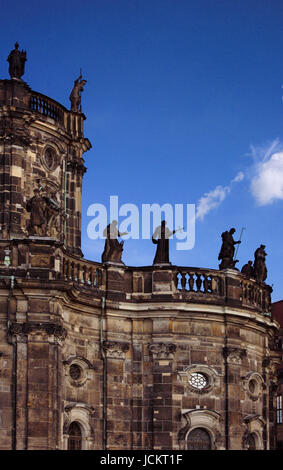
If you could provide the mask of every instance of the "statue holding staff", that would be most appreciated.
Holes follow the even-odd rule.
[[[81,104],[81,93],[83,92],[83,88],[85,84],[87,81],[83,79],[81,73],[80,76],[74,81],[74,85],[69,98],[71,102],[71,111],[76,112],[80,112],[81,110],[80,106]]]
[[[238,260],[234,260],[235,246],[236,245],[241,243],[241,240],[236,241],[233,239],[233,235],[236,231],[235,228],[231,228],[230,231],[226,231],[222,233],[221,238],[222,236],[222,244],[220,252],[217,260],[221,260],[221,264],[219,265],[219,269],[235,268],[235,264],[239,261]]]

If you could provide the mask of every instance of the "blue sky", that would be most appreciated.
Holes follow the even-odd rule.
[[[0,33],[0,78],[8,78],[8,66],[6,59],[16,40],[27,52],[25,80],[30,86],[69,107],[69,96],[74,80],[82,69],[87,82],[82,98],[82,108],[87,117],[85,133],[94,146],[85,156],[87,170],[83,186],[83,224],[82,245],[85,258],[100,260],[104,241],[88,240],[86,230],[90,218],[86,216],[88,205],[97,202],[109,206],[109,195],[119,195],[119,204],[132,203],[140,207],[144,203],[197,204],[201,199],[208,212],[196,222],[196,243],[193,250],[177,252],[175,239],[170,241],[170,257],[173,264],[217,268],[222,231],[235,227],[239,236],[242,227],[246,228],[238,255],[240,267],[253,257],[255,249],[262,243],[266,245],[268,274],[268,281],[274,288],[273,300],[283,299],[283,278],[282,274],[283,252],[282,222],[283,202],[283,33],[283,3],[279,0],[238,0],[112,0],[52,1],[30,0],[9,2],[1,0],[2,19]],[[156,247],[148,240],[126,240],[123,260],[130,265],[151,265]],[[240,173],[245,177],[241,181],[230,183]]]

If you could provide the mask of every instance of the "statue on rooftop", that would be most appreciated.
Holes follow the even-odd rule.
[[[123,249],[124,241],[119,242],[117,238],[127,234],[127,232],[120,233],[117,227],[118,221],[113,219],[112,223],[108,224],[106,228],[104,229],[103,236],[106,237],[104,250],[102,256],[102,262],[106,262],[123,263],[121,260]]]
[[[17,41],[15,44],[15,49],[11,51],[7,59],[9,63],[9,73],[11,78],[15,78],[20,79],[24,74],[25,63],[27,59],[26,58],[26,51],[19,51],[19,45]]]
[[[235,264],[239,261],[233,259],[234,257],[235,249],[235,245],[241,243],[241,241],[234,241],[233,236],[235,232],[235,228],[231,228],[230,231],[226,231],[222,233],[221,238],[222,236],[222,244],[220,252],[218,258],[218,260],[222,260],[220,266],[219,264],[219,269],[235,268]]]
[[[156,253],[153,264],[170,264],[169,257],[169,240],[170,236],[174,234],[177,230],[170,231],[166,226],[166,222],[164,219],[161,223],[161,225],[156,228],[152,237],[152,242],[157,245]]]
[[[248,263],[243,266],[241,272],[242,273],[248,278],[250,278],[254,276],[254,269],[252,265],[253,264],[252,260],[249,260]]]
[[[76,112],[80,112],[81,110],[81,93],[83,92],[83,88],[85,84],[87,81],[83,79],[81,74],[74,82],[74,85],[71,93],[69,98],[71,102],[71,111]]]
[[[265,251],[265,245],[260,245],[260,247],[255,251],[254,256],[254,273],[255,277],[258,282],[263,282],[266,280],[267,276],[267,270],[265,262],[265,256],[266,258],[267,254]]]

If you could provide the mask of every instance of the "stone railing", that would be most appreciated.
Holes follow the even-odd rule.
[[[74,257],[70,255],[64,254],[62,261],[62,276],[64,280],[71,281],[78,283],[87,287],[94,287],[98,288],[102,286],[103,282],[103,273],[102,264],[93,262]]]
[[[238,271],[228,270],[221,271],[215,270],[210,270],[198,268],[182,268],[176,268],[174,275],[175,286],[177,290],[191,298],[195,297],[201,299],[204,295],[208,302],[210,298],[225,298],[225,304],[230,304],[236,306],[241,306],[259,310],[264,314],[269,315],[271,310],[271,296],[272,288],[264,283],[259,283],[254,279],[248,279]]]
[[[60,105],[55,101],[46,96],[39,93],[32,93],[30,101],[30,107],[31,111],[36,112],[53,119],[60,124],[64,125],[64,107]]]
[[[272,288],[264,283],[260,283],[253,279],[248,279],[238,271],[230,269],[224,270],[218,270],[189,267],[168,266],[160,268],[157,267],[127,268],[132,271],[133,287],[133,293],[135,297],[149,298],[149,294],[172,296],[172,299],[184,301],[188,302],[217,304],[230,306],[234,308],[240,308],[242,307],[258,311],[267,316],[270,316],[271,306],[271,296]],[[111,283],[109,287],[111,290]]]
[[[257,283],[254,279],[242,279],[240,284],[242,291],[242,304],[245,306],[253,306],[257,307],[263,311],[261,312],[268,314],[271,310],[271,295],[272,289],[269,285],[261,284]]]
[[[83,122],[85,118],[84,114],[80,112],[75,113],[68,110],[64,106],[52,99],[40,93],[32,91],[30,98],[30,110],[35,113],[38,113],[42,116],[53,119],[56,123],[56,126],[63,128],[66,132],[70,134],[75,138],[83,138]]]
[[[194,268],[187,268],[179,267],[174,274],[175,287],[179,290],[183,292],[190,292],[201,293],[209,295],[223,296],[225,291],[225,276],[220,272],[206,269]]]

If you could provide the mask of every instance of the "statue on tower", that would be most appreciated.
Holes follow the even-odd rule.
[[[223,232],[221,236],[222,238],[222,244],[220,252],[217,260],[221,260],[221,265],[220,263],[219,268],[220,270],[230,268],[235,268],[235,264],[239,261],[232,258],[234,258],[235,248],[234,246],[241,243],[241,241],[236,241],[233,239],[233,235],[235,232],[235,228],[231,228],[229,232],[227,231]]]
[[[263,282],[266,280],[267,276],[267,270],[265,260],[267,254],[265,251],[265,245],[261,244],[259,248],[255,251],[254,256],[254,273],[255,277],[258,282]]]
[[[26,58],[26,51],[19,51],[19,45],[17,41],[15,44],[15,49],[11,51],[7,59],[9,63],[9,73],[11,78],[15,78],[20,79],[24,74],[25,63],[27,59]]]
[[[81,110],[81,93],[83,92],[83,88],[85,84],[87,81],[83,79],[81,74],[74,82],[74,85],[69,98],[71,102],[71,111],[76,112],[80,112]]]

